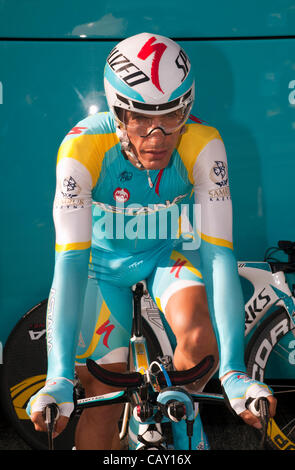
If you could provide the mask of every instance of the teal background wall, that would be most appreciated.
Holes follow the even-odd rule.
[[[38,302],[47,297],[52,279],[54,258],[54,233],[52,219],[52,206],[55,183],[55,164],[58,147],[64,136],[75,123],[87,115],[94,105],[99,110],[106,110],[102,76],[106,56],[118,40],[143,31],[163,34],[179,41],[189,55],[196,73],[197,97],[193,113],[219,129],[227,148],[234,210],[234,234],[237,257],[241,260],[261,260],[267,247],[282,239],[295,239],[294,201],[295,97],[295,2],[290,0],[266,1],[213,0],[209,2],[190,0],[184,6],[174,0],[149,1],[148,5],[135,1],[53,0],[49,3],[37,0],[0,0],[0,108],[1,210],[0,325],[0,341],[4,344],[9,333],[19,318]]]

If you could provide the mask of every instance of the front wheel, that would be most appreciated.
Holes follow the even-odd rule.
[[[270,386],[273,390],[274,394],[278,401],[275,419],[271,420],[268,431],[268,442],[271,447],[278,450],[295,450],[295,341],[295,327],[290,317],[284,308],[279,308],[272,313],[256,330],[247,347],[245,359],[248,374],[254,379],[262,381]]]

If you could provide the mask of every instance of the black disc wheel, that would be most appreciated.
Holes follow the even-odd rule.
[[[45,382],[47,367],[46,336],[46,329],[45,325],[46,319],[47,300],[45,300],[37,305],[21,318],[12,331],[7,340],[3,352],[3,361],[0,386],[1,402],[4,411],[9,421],[23,440],[34,450],[48,449],[48,441],[47,434],[43,432],[36,432],[33,425],[26,412],[26,407],[29,399],[43,387]],[[54,441],[54,448],[58,450],[70,450],[74,445],[74,435],[78,417],[74,417],[69,423],[65,431],[60,434]]]
[[[264,382],[272,388],[277,399],[277,409],[275,419],[271,420],[268,430],[268,442],[271,448],[282,450],[295,450],[295,327],[290,317],[284,308],[279,308],[272,313],[256,330],[247,347],[245,360],[246,360],[248,374],[253,378]]]

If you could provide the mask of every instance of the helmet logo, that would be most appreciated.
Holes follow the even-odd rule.
[[[151,78],[152,82],[160,92],[164,93],[160,86],[159,77],[159,64],[162,56],[167,47],[164,43],[153,44],[156,39],[157,38],[153,37],[146,42],[138,54],[138,58],[145,60],[152,54],[155,54],[152,62],[151,73]]]
[[[120,79],[124,80],[125,83],[131,87],[133,87],[137,85],[150,80],[149,77],[134,64],[115,47],[111,52],[107,59],[107,62],[111,68],[116,74]]]
[[[181,69],[182,69],[184,76],[183,74],[182,83],[185,79],[189,71],[189,60],[187,56],[183,50],[180,50],[180,52],[175,62],[178,68]]]

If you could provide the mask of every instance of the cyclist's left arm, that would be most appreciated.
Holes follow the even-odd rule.
[[[223,386],[231,404],[238,414],[243,413],[242,417],[250,424],[257,425],[257,419],[249,412],[245,410],[245,402],[243,398],[253,381],[249,382],[244,380],[246,369],[244,361],[244,332],[245,326],[244,299],[238,272],[237,261],[233,250],[232,229],[232,203],[230,193],[226,151],[222,140],[216,130],[214,137],[203,149],[198,156],[193,168],[195,203],[201,206],[201,220],[198,224],[198,233],[200,237],[200,252],[203,274],[207,292],[210,315],[217,340],[220,358],[219,378],[224,378]],[[253,393],[271,395],[271,391],[263,385],[258,385],[258,388],[252,387]],[[242,393],[242,400],[237,408],[236,393]],[[239,371],[234,377],[226,374],[233,371]]]

